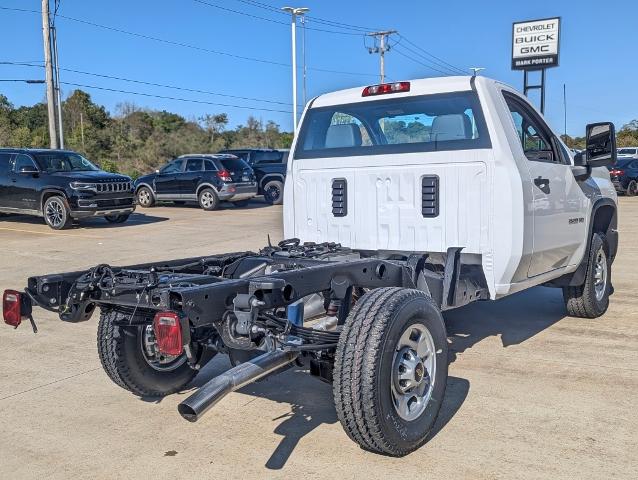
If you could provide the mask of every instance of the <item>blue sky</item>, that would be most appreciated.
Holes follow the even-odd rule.
[[[396,29],[405,37],[386,56],[386,74],[393,80],[441,75],[426,66],[432,58],[414,48],[413,43],[448,63],[463,69],[473,66],[486,67],[484,74],[522,89],[522,73],[510,71],[511,31],[513,21],[562,16],[561,66],[548,70],[546,117],[558,132],[563,130],[563,84],[567,84],[568,134],[583,135],[585,123],[610,119],[619,127],[638,116],[638,64],[635,54],[638,2],[630,0],[615,0],[602,4],[597,0],[536,0],[528,3],[505,0],[418,2],[308,0],[291,4],[310,7],[307,33],[308,98],[327,91],[378,82],[378,56],[368,54],[360,31],[323,24],[321,19],[377,29]],[[194,103],[85,88],[95,100],[113,112],[118,102],[129,101],[143,107],[169,110],[193,119],[207,113],[228,112],[232,126],[244,122],[250,113],[264,120],[272,119],[287,130],[291,129],[291,114],[264,109],[290,111],[290,19],[262,5],[279,7],[290,2],[269,0],[204,0],[220,9],[192,0],[114,0],[106,1],[60,0],[60,15],[196,47],[190,48],[121,33],[65,18],[57,18],[60,67],[69,69],[277,102],[267,103],[159,87],[61,71],[62,82],[97,86],[128,91],[249,107],[240,108]],[[41,19],[37,14],[0,9],[0,61],[42,61]],[[16,105],[32,104],[44,98],[44,86],[0,82],[0,91]],[[0,65],[0,78],[43,78],[42,68]],[[39,10],[40,0],[0,0],[0,7]],[[264,60],[260,62],[237,58],[232,55]],[[65,84],[62,91],[69,93],[74,87]],[[337,30],[344,33],[324,32],[310,29]],[[210,50],[231,54],[221,56]]]

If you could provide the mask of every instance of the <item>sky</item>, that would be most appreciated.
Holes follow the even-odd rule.
[[[635,43],[638,20],[638,3],[634,0],[608,0],[602,8],[599,0],[537,0],[530,2],[503,0],[392,1],[368,0],[306,0],[291,5],[309,8],[306,33],[307,98],[335,90],[378,83],[379,56],[368,53],[364,33],[369,29],[399,31],[390,40],[393,47],[386,55],[386,76],[392,80],[439,76],[471,67],[484,67],[482,75],[501,80],[520,90],[523,84],[523,72],[510,70],[512,22],[558,16],[562,18],[560,66],[547,70],[546,117],[556,132],[564,132],[563,84],[566,90],[568,134],[583,136],[585,124],[597,121],[613,121],[618,128],[638,117],[638,66]],[[56,23],[63,95],[69,94],[78,85],[114,114],[119,103],[130,102],[142,107],[174,112],[194,120],[205,114],[228,112],[231,127],[243,123],[249,115],[278,123],[285,130],[292,130],[291,55],[290,16],[279,13],[277,8],[291,3],[274,0],[60,0]],[[41,19],[40,14],[9,9],[40,10],[40,0],[0,0],[0,79],[44,79],[42,67],[7,65],[1,62],[43,62]],[[16,106],[33,104],[45,98],[44,85],[0,81],[0,91]],[[98,76],[94,74],[146,82],[139,83]],[[302,103],[301,72],[298,101]],[[298,38],[300,48],[302,31],[299,25]],[[168,85],[179,89],[147,84]]]

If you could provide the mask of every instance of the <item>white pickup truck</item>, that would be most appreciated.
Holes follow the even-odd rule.
[[[194,422],[226,394],[291,363],[308,366],[311,374],[332,383],[337,414],[347,434],[365,449],[388,455],[403,456],[425,443],[444,399],[448,367],[447,337],[442,311],[480,300],[493,300],[539,284],[562,288],[567,312],[573,316],[596,318],[606,312],[612,291],[611,268],[618,245],[616,193],[605,167],[616,160],[615,131],[612,123],[587,125],[587,152],[574,157],[525,97],[500,82],[481,77],[447,77],[368,86],[321,95],[308,103],[291,150],[284,196],[284,230],[287,240],[256,252],[241,252],[122,267],[99,265],[86,271],[31,277],[25,289],[3,292],[4,322],[14,326],[31,317],[33,304],[55,312],[65,321],[86,321],[99,305],[98,350],[105,371],[116,384],[138,395],[167,395],[185,387],[208,360],[218,353],[228,354],[235,367],[208,382],[178,406],[180,415]]]

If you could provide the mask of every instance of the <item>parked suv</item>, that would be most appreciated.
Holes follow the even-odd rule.
[[[79,154],[68,150],[32,149],[19,149],[1,148],[0,153],[0,213],[10,214],[14,213],[41,216],[51,228],[58,230],[67,227],[72,221],[90,217],[101,216],[111,223],[124,223],[135,209],[133,183],[130,177],[103,171]]]
[[[271,204],[279,204],[283,203],[283,188],[285,180],[289,150],[259,149],[232,149],[219,152],[221,153],[232,154],[237,156],[247,162],[254,169],[259,187],[258,194],[264,196],[265,201]]]
[[[250,199],[256,195],[258,189],[254,172],[248,164],[234,155],[191,154],[178,157],[165,165],[154,173],[138,178],[135,184],[135,188],[138,204],[143,207],[150,207],[161,201],[171,201],[176,202],[197,201],[203,210],[214,210],[218,208],[221,201],[227,201],[243,207]]]
[[[624,193],[628,196],[634,196],[638,194],[638,159],[634,159],[633,157],[619,157],[617,161],[610,169],[610,176],[617,192]]]
[[[622,148],[618,148],[618,159],[638,159],[638,147],[626,147]]]

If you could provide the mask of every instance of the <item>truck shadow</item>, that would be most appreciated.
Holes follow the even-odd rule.
[[[98,229],[121,228],[155,223],[167,221],[170,218],[139,213],[133,213],[125,223],[113,224],[102,218],[97,217],[85,219],[71,225],[61,232],[77,230],[84,228]],[[0,221],[10,224],[31,225],[39,225],[46,226],[44,219],[40,217],[23,215],[13,215],[1,216]]]
[[[447,326],[451,363],[466,351],[487,337],[500,337],[503,347],[522,343],[564,318],[565,312],[560,290],[538,287],[495,302],[476,303],[444,314]],[[270,419],[276,423],[273,432],[283,438],[266,461],[265,467],[272,470],[280,470],[284,467],[301,439],[323,424],[334,424],[338,422],[334,405],[331,386],[308,375],[302,368],[294,367],[282,373],[245,387],[238,391],[244,394],[290,405],[290,412]],[[470,389],[470,380],[450,375],[448,379],[445,398],[437,420],[428,440],[432,439],[443,430],[456,414],[468,396]],[[229,365],[227,358],[219,357],[209,363],[191,385],[192,389],[199,387],[215,376],[228,369]],[[184,398],[192,392],[182,392]]]

